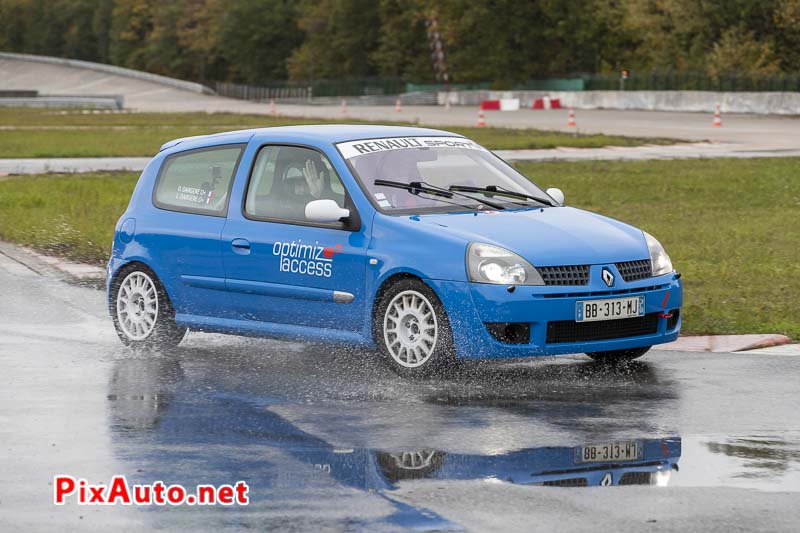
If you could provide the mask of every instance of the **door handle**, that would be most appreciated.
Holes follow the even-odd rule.
[[[249,254],[251,246],[250,242],[245,239],[238,238],[231,240],[231,246],[234,252],[242,254]]]

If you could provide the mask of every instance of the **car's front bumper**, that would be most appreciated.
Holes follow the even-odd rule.
[[[678,274],[672,273],[629,283],[620,282],[613,289],[596,283],[584,286],[517,286],[512,292],[502,285],[433,280],[427,280],[437,293],[446,309],[452,330],[457,355],[462,358],[506,358],[595,352],[636,348],[671,342],[677,338],[681,327],[682,285]],[[568,330],[575,327],[576,302],[583,300],[612,298],[639,295],[645,296],[645,313],[649,326],[627,328],[620,320],[594,324],[591,337],[614,336],[597,340],[564,341],[553,334],[554,323],[548,339],[548,323],[557,322]],[[530,333],[523,343],[500,342],[489,330],[487,325],[499,323],[524,324]]]

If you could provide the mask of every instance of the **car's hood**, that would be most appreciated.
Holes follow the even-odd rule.
[[[527,209],[493,212],[457,213],[422,215],[411,217],[413,221],[439,226],[441,230],[462,238],[468,242],[484,242],[498,245],[519,254],[536,266],[546,266],[607,263],[649,258],[649,253],[641,230],[607,217],[570,207]]]

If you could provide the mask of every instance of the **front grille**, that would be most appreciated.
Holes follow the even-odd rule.
[[[580,477],[582,478],[572,478],[556,480],[545,481],[540,484],[543,486],[568,487],[587,487],[587,478]]]
[[[652,484],[651,480],[653,475],[649,472],[626,472],[621,476],[619,480],[618,485],[648,485]]]
[[[626,289],[584,292],[576,292],[560,293],[544,294],[540,296],[547,299],[558,298],[570,298],[581,297],[604,296],[609,296],[647,292],[665,289],[669,288],[669,284],[655,286],[641,287]]]
[[[626,262],[616,263],[616,266],[621,275],[626,282],[631,282],[652,277],[652,267],[650,259],[644,259],[642,260],[630,261]]]
[[[589,265],[570,265],[568,266],[558,266],[536,267],[546,285],[559,285],[564,286],[587,285],[589,280]]]
[[[652,334],[657,333],[659,318],[658,313],[652,313],[645,316],[623,319],[588,322],[577,322],[570,320],[548,322],[546,340],[548,344],[606,340]]]

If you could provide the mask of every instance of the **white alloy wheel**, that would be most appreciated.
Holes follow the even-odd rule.
[[[390,302],[385,312],[383,323],[383,335],[385,344],[392,358],[403,367],[410,368],[420,367],[428,361],[434,352],[439,334],[437,319],[433,304],[422,294],[414,290],[406,290],[396,295]]]
[[[424,450],[420,451],[395,453],[389,455],[395,460],[397,468],[405,470],[419,470],[430,467],[436,455],[436,451],[430,450]]]
[[[158,293],[153,279],[145,273],[137,270],[132,272],[125,277],[118,290],[116,305],[117,322],[122,331],[130,340],[141,341],[148,338],[153,332],[158,318],[159,308]]]

